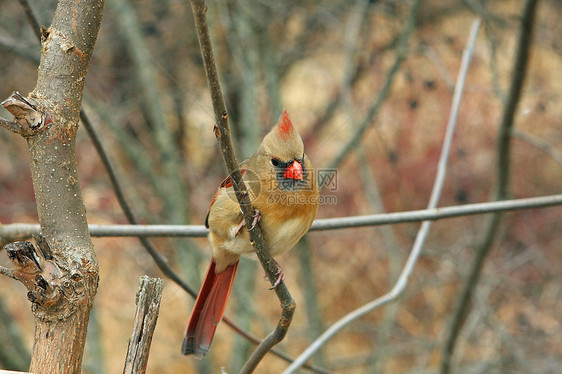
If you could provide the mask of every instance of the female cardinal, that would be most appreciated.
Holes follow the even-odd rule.
[[[276,126],[266,135],[256,153],[242,163],[240,168],[256,213],[253,225],[259,220],[271,255],[276,256],[284,253],[291,249],[310,228],[318,210],[318,185],[309,160],[304,153],[303,141],[293,126],[286,111],[283,112]],[[241,254],[255,257],[255,250],[249,239],[249,233],[239,206],[236,200],[230,178],[226,178],[211,201],[205,224],[210,231],[209,238],[213,254],[211,261],[188,323],[182,347],[183,355],[194,354],[201,359],[209,350],[216,329],[224,313]],[[280,269],[279,278],[274,287],[284,278]]]

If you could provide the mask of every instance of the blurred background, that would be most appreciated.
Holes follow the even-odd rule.
[[[428,203],[458,70],[473,18],[483,18],[462,101],[441,206],[489,201],[496,185],[496,141],[504,100],[510,83],[523,0],[427,0],[415,7],[416,1],[237,1],[209,0],[207,13],[239,161],[251,154],[285,107],[305,142],[306,150],[315,167],[337,167],[337,184],[322,192],[336,198],[319,207],[319,218],[423,209]],[[118,172],[128,201],[141,221],[148,224],[202,224],[215,189],[226,173],[213,133],[213,114],[189,2],[174,0],[108,0],[85,89],[84,108],[99,133]],[[559,373],[562,362],[562,207],[506,213],[485,267],[455,351],[453,373]],[[435,221],[407,289],[399,301],[376,310],[341,331],[315,357],[313,363],[337,373],[436,373],[454,307],[486,222],[483,215]],[[295,357],[332,322],[391,289],[412,246],[419,224],[400,225],[309,233],[290,254],[278,258],[298,307],[288,334],[278,348]],[[513,199],[562,193],[562,4],[557,0],[542,0],[538,6],[529,69],[514,124],[510,193]],[[100,283],[90,323],[83,373],[121,373],[133,322],[139,275],[164,277],[136,238],[93,238],[100,265]],[[224,324],[220,325],[208,357],[201,361],[179,355],[181,342],[193,299],[167,278],[147,373],[216,373],[223,367],[232,374],[238,371],[254,348]],[[34,89],[40,49],[17,0],[3,0],[0,4],[0,99],[6,99],[15,89],[25,95]],[[25,140],[1,128],[0,135],[0,224],[37,222]],[[276,324],[281,309],[258,264],[243,259],[226,314],[255,335],[263,338]],[[33,321],[23,285],[0,276],[0,368],[26,370],[32,345]],[[126,224],[105,170],[85,131],[81,126],[77,141],[80,181],[90,224]],[[206,238],[158,239],[152,241],[181,276],[197,289],[211,254]],[[57,2],[52,0],[29,0],[42,25],[49,26]],[[258,368],[259,373],[280,373],[288,364],[269,354]],[[360,144],[347,147],[351,138],[363,128]],[[10,266],[4,253],[0,253],[0,265]],[[11,118],[2,107],[0,116]]]

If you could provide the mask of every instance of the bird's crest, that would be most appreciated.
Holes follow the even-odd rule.
[[[278,121],[277,128],[278,133],[280,137],[286,140],[286,139],[290,138],[292,133],[294,133],[294,129],[292,123],[286,110],[284,109]]]
[[[278,122],[264,138],[258,152],[265,153],[270,157],[272,156],[286,162],[294,160],[301,157],[304,152],[302,140],[296,129],[294,128],[286,110],[283,110]]]

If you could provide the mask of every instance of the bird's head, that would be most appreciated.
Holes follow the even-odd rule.
[[[284,110],[279,119],[277,124],[273,128],[264,138],[258,150],[258,163],[261,165],[268,165],[262,169],[271,176],[278,182],[281,189],[293,189],[298,186],[306,184],[307,173],[307,169],[305,160],[304,147],[302,139],[294,127],[286,110]]]

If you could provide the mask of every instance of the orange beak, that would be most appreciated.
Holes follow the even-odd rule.
[[[303,171],[301,163],[296,160],[288,166],[286,168],[284,172],[284,177],[288,179],[291,178],[289,179],[303,180]]]

